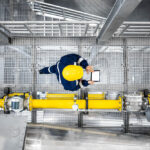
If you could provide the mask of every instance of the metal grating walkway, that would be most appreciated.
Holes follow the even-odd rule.
[[[11,37],[20,36],[18,37],[24,36],[31,37],[35,36],[36,37],[86,37],[90,36],[92,37],[97,36],[98,33],[101,29],[103,25],[104,24],[101,24],[97,21],[0,21],[0,26],[2,26],[9,35]]]

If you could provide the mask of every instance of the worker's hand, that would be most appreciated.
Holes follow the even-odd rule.
[[[94,81],[88,81],[88,84],[93,85],[94,83]]]
[[[87,73],[92,72],[94,72],[93,67],[94,66],[87,66],[86,69]]]
[[[82,78],[78,80],[80,80],[80,82],[82,82]]]

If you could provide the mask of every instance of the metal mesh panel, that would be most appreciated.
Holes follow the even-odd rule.
[[[61,126],[65,126],[78,127],[78,116],[79,112],[69,111],[65,110],[46,110],[42,111],[37,111],[37,123],[46,123],[52,125]],[[90,113],[86,115],[83,115],[83,127],[110,127],[123,129],[123,117],[122,113],[118,112],[88,112]]]
[[[0,47],[1,53],[1,60],[3,60],[1,64],[1,74],[1,87],[7,87],[5,86],[14,87],[12,90],[12,92],[18,92],[25,91],[23,92],[31,91],[32,84],[32,80],[31,63],[31,57],[32,55],[31,46],[26,46],[22,47],[16,46],[2,46]]]
[[[37,73],[37,82],[36,86],[37,90],[41,91],[56,92],[65,92],[62,86],[57,81],[55,75],[39,75],[38,70],[45,66],[49,66],[54,64],[64,55],[71,53],[78,53],[82,55],[85,59],[90,60],[92,53],[97,52],[95,56],[89,64],[93,65],[95,69],[99,69],[101,72],[101,82],[92,86],[87,87],[92,91],[124,91],[124,75],[125,71],[123,59],[124,59],[123,50],[124,46],[118,46],[118,41],[112,41],[110,44],[114,46],[103,46],[105,47],[97,46],[89,46],[93,43],[93,39],[84,39],[84,40],[76,38],[66,39],[68,38],[57,38],[53,39],[45,38],[43,41],[43,38],[31,39],[33,38],[22,38],[22,40],[15,40],[12,46],[1,46],[1,55],[0,59],[1,63],[1,73],[0,82],[2,83],[3,87],[7,86],[11,86],[15,87],[13,91],[31,91],[33,84],[33,71],[35,70]],[[128,50],[127,57],[128,57],[127,68],[128,77],[127,81],[128,87],[128,91],[131,92],[149,87],[150,77],[149,79],[150,69],[150,63],[149,59],[150,55],[149,51],[149,47],[141,46],[128,46]],[[130,41],[127,42],[131,45]],[[122,44],[121,40],[119,44]],[[142,41],[140,44],[143,45]]]
[[[100,83],[94,85],[90,87],[88,88],[93,91],[96,90],[106,91],[111,90],[115,90],[122,91],[123,89],[124,76],[123,71],[124,73],[123,62],[123,48],[120,46],[105,46],[103,47],[99,46],[93,47],[95,46],[90,46],[92,47],[85,48],[83,54],[84,57],[88,59],[86,60],[90,60],[91,54],[96,52],[96,54],[91,61],[91,65],[95,67],[93,68],[96,70],[100,70]]]
[[[1,65],[1,75],[0,79],[1,85],[1,90],[2,92],[4,87],[12,87],[12,92],[28,92],[34,90],[34,88],[38,91],[46,91],[52,93],[66,93],[69,91],[64,91],[62,85],[58,83],[58,82],[55,75],[51,74],[52,75],[39,75],[38,70],[44,67],[53,65],[63,56],[70,53],[80,53],[80,46],[77,44],[86,43],[90,44],[84,40],[82,42],[78,39],[69,39],[63,38],[65,39],[56,38],[55,40],[47,39],[43,45],[40,40],[41,39],[34,39],[30,38],[30,39],[25,38],[22,40],[18,39],[19,43],[15,44],[11,46],[2,46],[0,47],[1,53],[0,57]],[[88,40],[91,41],[91,39]]]
[[[32,46],[2,46],[0,47],[1,51],[1,55],[0,59],[1,63],[1,75],[0,79],[2,91],[4,87],[12,87],[12,92],[27,92],[32,91],[34,87],[32,86],[35,86],[36,90],[39,91],[45,91],[53,93],[67,93],[67,91],[64,91],[62,86],[57,80],[56,75],[53,74],[49,75],[39,75],[38,70],[44,67],[54,65],[62,56],[67,54],[70,53],[78,53],[78,46],[50,46],[52,47],[44,46],[36,46],[30,45]],[[36,83],[32,82],[36,77]],[[34,75],[34,71],[36,71],[36,75]]]
[[[66,126],[77,127],[78,121],[78,113],[76,112],[71,111],[55,110],[45,110],[43,111],[37,111],[37,123],[47,123],[51,125],[62,126]]]
[[[150,47],[148,46],[129,46],[128,49],[128,66],[129,70],[128,77],[128,87],[130,92],[133,91],[142,90],[140,89],[148,88],[149,90],[150,86],[150,50],[149,52]]]
[[[150,124],[145,117],[145,113],[143,112],[133,112],[135,113],[130,113],[129,116],[129,132],[134,133],[139,133],[150,134],[150,129],[149,131],[150,127]]]
[[[34,85],[37,91],[46,91],[52,93],[68,93],[68,91],[64,91],[62,86],[58,82],[55,75],[39,75],[38,70],[45,66],[49,66],[54,64],[64,55],[71,53],[78,53],[80,54],[89,61],[91,57],[92,44],[95,39],[89,38],[81,39],[83,38],[56,38],[52,39],[48,38],[23,38],[19,39],[15,39],[12,46],[0,46],[1,77],[0,75],[1,90],[2,92],[3,87],[8,86],[12,87],[13,92],[21,92],[32,91]],[[112,41],[102,49],[101,46],[95,46],[98,52],[90,63],[96,68],[101,70],[101,80],[100,84],[96,84],[88,87],[90,91],[124,91],[124,74],[125,70],[124,65],[124,56],[123,54],[124,46],[121,46],[123,42],[118,40],[116,41]],[[129,46],[127,48],[128,53],[127,54],[128,60],[127,64],[128,74],[128,91],[132,92],[146,88],[149,88],[149,71],[150,65],[149,58],[150,53],[148,48],[144,49],[144,40],[138,39],[141,43],[139,41],[139,46],[133,46],[135,41],[128,41]],[[116,113],[114,116],[109,113],[93,112],[83,116],[83,122],[85,127],[90,127],[94,126],[100,127],[112,125],[122,127],[123,121],[122,114]],[[64,111],[56,112],[41,112],[43,111],[37,113],[37,122],[49,123],[54,124],[61,126],[66,125],[70,125],[77,126],[77,114],[74,112],[62,112]],[[145,121],[138,125],[141,127],[144,127]],[[36,71],[36,77],[32,72]],[[36,78],[36,82],[34,84],[33,79]],[[130,119],[130,127],[133,124]],[[134,122],[135,126],[136,126],[135,120]],[[146,126],[148,123],[146,121]]]
[[[91,112],[87,115],[84,115],[83,118],[83,126],[86,127],[115,127],[113,128],[121,127],[119,128],[123,127],[123,118],[122,113],[116,112]]]

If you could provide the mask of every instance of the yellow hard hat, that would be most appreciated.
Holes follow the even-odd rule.
[[[62,74],[65,79],[69,81],[72,81],[80,79],[83,77],[83,68],[80,66],[73,65],[70,65],[66,66],[63,70]]]

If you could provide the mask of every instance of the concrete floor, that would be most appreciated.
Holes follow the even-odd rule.
[[[142,150],[140,149],[146,150],[150,150],[150,136],[146,135],[138,134],[124,134],[120,132],[105,132],[104,130],[100,129],[91,129],[83,128],[85,129],[73,128],[59,127],[46,125],[34,126],[29,125],[27,128],[25,143],[25,150],[50,150],[68,150],[77,150],[75,149],[82,150],[109,150],[107,149],[116,150]]]

